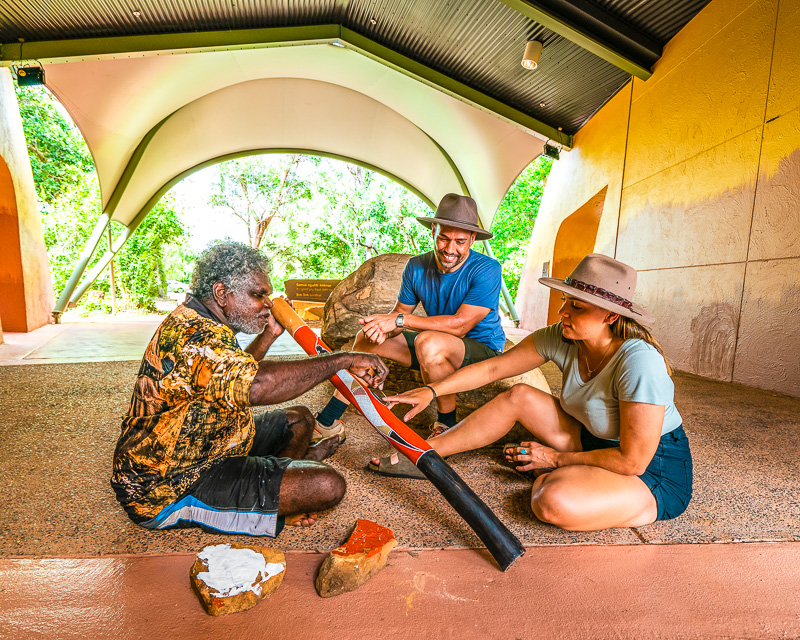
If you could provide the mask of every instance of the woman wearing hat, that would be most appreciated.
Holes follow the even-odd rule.
[[[607,256],[591,253],[566,279],[542,278],[540,282],[563,293],[560,322],[536,331],[503,355],[463,368],[441,381],[389,398],[390,406],[401,403],[413,405],[404,419],[411,419],[437,396],[473,389],[492,381],[523,373],[552,359],[564,374],[560,399],[521,383],[493,399],[450,430],[428,441],[443,456],[483,447],[500,439],[519,421],[536,439],[505,448],[506,458],[521,472],[534,471],[539,474],[533,485],[531,506],[538,519],[572,531],[641,526],[680,515],[688,505],[692,490],[692,460],[682,421],[673,401],[674,388],[663,351],[644,325],[652,322],[652,316],[632,301],[636,280],[636,270]]]

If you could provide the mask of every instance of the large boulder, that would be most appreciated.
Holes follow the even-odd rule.
[[[537,368],[519,375],[499,380],[485,385],[473,390],[457,394],[457,420],[462,420],[475,410],[484,405],[492,399],[517,384],[523,383],[551,394],[550,387],[543,373]],[[390,372],[386,380],[385,387],[386,396],[404,392],[425,385],[419,372],[410,369],[390,360],[385,360]],[[436,420],[437,415],[434,403],[429,407],[413,418],[410,422],[410,426],[417,428],[427,427]],[[408,405],[399,405],[392,411],[401,418],[409,408]],[[513,346],[512,341],[507,341],[505,347],[506,351]]]
[[[285,574],[286,563],[284,554],[281,550],[251,545],[247,546],[234,544],[221,544],[206,547],[198,554],[190,572],[191,586],[198,596],[207,613],[214,616],[243,611],[251,608],[270,595],[279,587]]]
[[[346,543],[331,552],[320,567],[315,583],[316,590],[321,597],[331,597],[355,590],[385,566],[390,551],[398,544],[391,530],[368,520],[359,519],[355,529]]]
[[[351,345],[361,327],[358,320],[372,314],[390,312],[394,307],[400,287],[403,269],[411,256],[407,254],[384,254],[368,260],[336,286],[325,304],[321,336],[324,342],[333,349]],[[420,306],[415,313],[425,315]]]

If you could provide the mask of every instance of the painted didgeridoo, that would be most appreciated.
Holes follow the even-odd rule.
[[[475,532],[504,571],[526,552],[521,543],[430,445],[390,411],[363,382],[346,370],[340,370],[330,379],[334,385],[364,416],[372,425],[392,446],[411,460]],[[275,298],[272,313],[278,321],[309,355],[320,355],[332,352],[303,321],[285,300]]]

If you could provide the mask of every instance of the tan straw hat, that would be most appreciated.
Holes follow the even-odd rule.
[[[631,267],[602,254],[591,254],[584,257],[568,277],[563,280],[555,278],[540,278],[539,282],[549,287],[563,292],[570,296],[597,306],[603,309],[638,321],[644,324],[651,324],[655,318],[642,307],[632,302],[637,280],[637,272]]]
[[[435,223],[439,223],[445,226],[463,229],[476,233],[476,240],[492,239],[493,234],[482,229],[478,215],[476,202],[470,197],[449,193],[442,198],[436,210],[434,217],[417,217],[418,221],[425,226],[430,227]]]

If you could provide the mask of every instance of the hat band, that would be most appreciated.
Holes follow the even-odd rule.
[[[605,289],[567,277],[564,282],[568,285],[574,288],[611,302],[632,311],[632,302]]]

